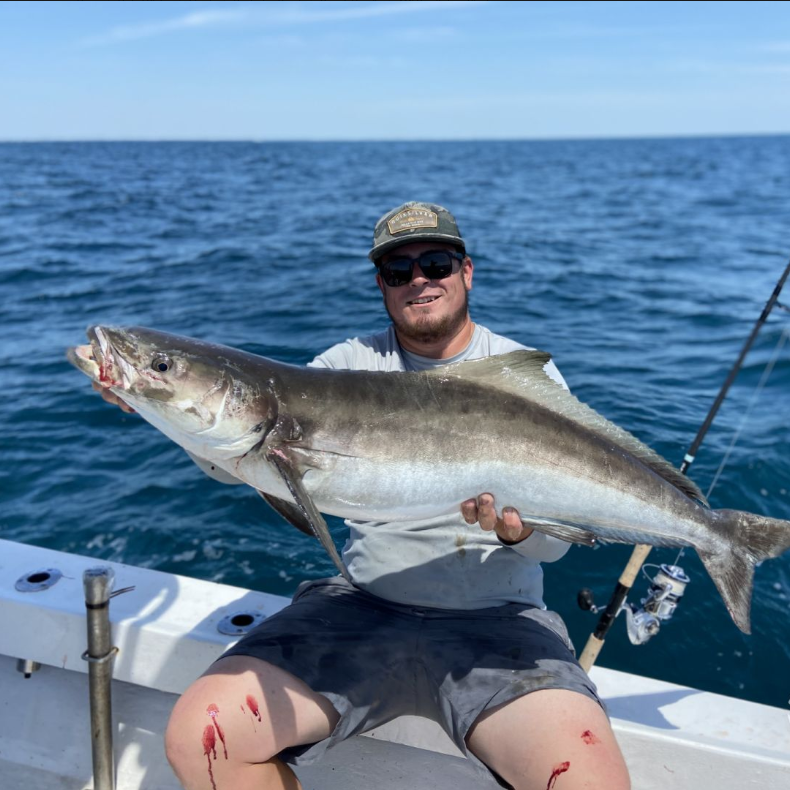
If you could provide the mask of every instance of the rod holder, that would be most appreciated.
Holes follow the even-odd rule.
[[[28,659],[18,659],[16,667],[19,672],[23,674],[26,679],[29,679],[34,672],[38,671],[41,667],[41,663]]]
[[[115,574],[110,567],[98,567],[83,571],[83,581],[87,619],[87,630],[88,648],[82,657],[88,664],[91,723],[91,738],[94,784],[94,790],[115,790],[111,693],[112,661],[118,649],[111,646],[111,632],[109,616],[109,605]]]

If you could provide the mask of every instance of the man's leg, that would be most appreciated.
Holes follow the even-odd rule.
[[[327,698],[311,691],[306,684],[289,673],[258,659],[245,656],[230,656],[217,662],[185,692],[176,704],[169,723],[165,739],[167,756],[177,776],[186,790],[215,790],[225,788],[240,790],[297,790],[301,786],[292,771],[275,756],[284,748],[316,742],[329,736],[340,716]]]
[[[471,751],[517,790],[628,790],[630,783],[628,772],[618,745],[605,714],[597,702],[578,692],[555,689],[543,689],[529,693],[484,712],[470,730],[466,740]]]

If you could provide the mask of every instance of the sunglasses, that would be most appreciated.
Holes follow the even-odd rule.
[[[399,287],[410,283],[413,277],[414,265],[418,264],[423,274],[430,280],[437,280],[444,279],[460,270],[462,262],[466,256],[457,252],[445,250],[427,251],[416,258],[401,257],[389,259],[387,262],[379,264],[378,268],[382,278],[389,287]]]

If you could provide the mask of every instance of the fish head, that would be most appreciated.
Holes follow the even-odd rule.
[[[220,460],[241,456],[264,437],[276,418],[276,399],[261,386],[260,376],[253,376],[243,361],[244,353],[230,348],[142,327],[122,327],[92,326],[86,331],[90,344],[68,349],[67,356],[72,363],[101,386],[110,390],[147,420],[185,449],[207,460]]]

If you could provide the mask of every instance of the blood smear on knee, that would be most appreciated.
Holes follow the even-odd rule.
[[[212,764],[212,756],[215,761],[217,757],[216,750],[216,742],[214,733],[214,729],[212,725],[207,725],[204,729],[202,739],[204,754],[207,757],[209,778],[211,782],[212,790],[217,790],[213,775]]]
[[[257,700],[251,695],[246,695],[246,703],[252,713],[257,719],[260,723],[262,720]]]
[[[551,776],[547,785],[547,790],[552,790],[556,783],[559,776],[563,773],[569,770],[570,764],[571,762],[567,761],[560,764],[554,768]]]
[[[223,730],[220,725],[218,720],[219,710],[216,704],[211,703],[208,707],[207,712],[212,719],[218,735],[223,746],[224,758],[228,760],[228,753]]]

